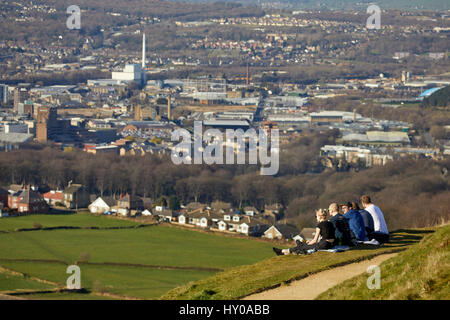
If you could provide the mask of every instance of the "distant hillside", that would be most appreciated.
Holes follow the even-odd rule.
[[[428,97],[424,99],[423,104],[426,107],[432,106],[436,106],[445,107],[450,105],[450,86],[448,86],[439,90],[438,90]]]
[[[335,299],[342,300],[369,299],[390,299],[403,300],[405,299],[446,300],[450,299],[450,224],[437,229],[435,233],[428,235],[418,244],[412,246],[406,251],[380,265],[381,273],[381,280],[380,289],[374,290],[368,290],[366,284],[368,275],[364,274],[352,279],[346,281],[322,294],[317,298],[326,300]]]
[[[371,0],[223,0],[219,2],[238,2],[246,4],[262,4],[273,3],[275,8],[280,6],[277,4],[282,4],[291,8],[302,9],[359,9],[366,8],[371,4],[375,4],[379,6],[383,9],[396,9],[419,10],[446,10],[450,9],[450,5],[448,0],[398,0],[394,1],[388,0],[379,0],[375,1]],[[187,0],[187,2],[217,2],[217,0]]]

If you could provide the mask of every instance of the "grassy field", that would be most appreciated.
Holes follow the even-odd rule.
[[[391,234],[391,242],[380,247],[368,246],[362,246],[340,253],[319,252],[309,255],[272,256],[272,258],[249,265],[235,267],[216,274],[211,277],[176,288],[161,297],[163,299],[238,299],[254,293],[279,286],[305,277],[313,273],[337,266],[366,259],[380,254],[404,250],[409,246],[420,241],[424,235],[434,231],[422,229],[420,230],[400,230]]]
[[[144,228],[115,230],[84,230],[86,229],[18,232],[0,234],[0,259],[5,258],[19,259],[23,258],[34,259],[49,259],[62,261],[67,264],[71,264],[88,254],[88,262],[106,262],[195,267],[224,268],[257,262],[256,261],[272,256],[271,245],[263,242],[202,233],[189,230],[160,226],[153,226]]]
[[[366,285],[367,275],[362,275],[346,281],[320,295],[317,299],[323,299],[327,300],[334,299],[398,299],[405,300],[416,299],[450,300],[450,224],[438,229],[435,233],[428,235],[418,244],[411,247],[397,256],[385,262],[380,265],[381,275],[381,280],[380,289],[374,290],[368,290]]]
[[[66,215],[39,215],[0,219],[0,229],[7,232],[0,233],[0,266],[22,273],[27,276],[54,282],[56,288],[63,288],[67,278],[66,269],[68,265],[78,263],[80,267],[82,286],[92,292],[107,293],[133,298],[158,298],[169,290],[189,282],[207,278],[222,270],[240,265],[251,264],[272,256],[271,244],[250,239],[228,237],[160,225],[141,228],[111,229],[72,229],[40,230],[13,232],[19,228],[30,228],[36,220],[44,226],[117,227],[138,225],[134,222],[84,214]],[[64,299],[73,295],[90,299],[86,294],[51,293],[23,297],[41,298],[41,296]],[[0,278],[0,293],[17,287],[4,278]]]
[[[13,291],[36,290],[45,290],[52,289],[52,286],[47,284],[38,282],[27,278],[16,275],[4,273],[0,273],[0,277],[1,291]]]
[[[98,227],[102,228],[111,227],[118,227],[137,226],[139,223],[131,221],[117,219],[87,214],[37,214],[35,215],[31,215],[15,217],[0,218],[0,231],[10,232],[19,229],[34,228],[35,224],[39,224],[43,227],[59,227],[63,226],[82,227]]]
[[[419,242],[423,237],[432,234],[434,229],[401,230],[393,233],[391,243],[379,247],[363,246],[341,253],[318,252],[307,256],[274,256],[271,243],[250,239],[230,237],[162,225],[157,225],[135,228],[140,223],[86,214],[67,215],[37,215],[12,218],[1,218],[0,224],[0,294],[19,290],[36,291],[35,294],[21,295],[27,299],[236,299],[304,277],[312,273],[368,258],[376,255],[404,250]],[[80,267],[82,288],[87,289],[87,293],[61,292],[41,293],[42,290],[56,290],[64,288],[68,275],[66,271],[68,265],[77,263]],[[448,279],[448,249],[445,254],[425,250],[411,253],[411,257],[422,252],[424,257],[433,256],[426,270],[429,274],[431,269],[437,262],[442,263]],[[31,228],[36,221],[44,226],[62,226],[95,227],[100,229],[69,229],[14,231],[20,228]],[[442,288],[442,283],[430,281],[427,285]],[[411,273],[419,266],[411,264]],[[111,227],[127,227],[120,229],[106,229]],[[340,297],[339,293],[333,292],[332,296]],[[445,289],[439,296],[446,296]],[[440,239],[443,234],[436,233]],[[399,261],[399,267],[405,262]],[[38,280],[48,281],[43,283]]]
[[[109,293],[126,297],[145,298],[157,298],[169,290],[193,280],[199,280],[213,275],[215,272],[209,271],[187,270],[173,270],[149,268],[121,266],[113,266],[91,265],[80,264],[82,286],[88,290],[100,293]],[[66,272],[67,265],[55,263],[33,262],[10,262],[0,261],[2,265],[9,269],[18,270],[28,275],[58,283],[62,287],[69,275]],[[3,291],[3,283],[0,279],[0,291]],[[61,295],[67,296],[67,294],[55,293],[54,296]]]

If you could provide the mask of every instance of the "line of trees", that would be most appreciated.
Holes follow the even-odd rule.
[[[334,139],[332,132],[303,138],[292,144],[280,154],[280,170],[278,176],[261,176],[257,167],[249,165],[174,165],[168,156],[161,158],[153,155],[139,156],[94,155],[81,152],[62,152],[48,147],[41,149],[28,149],[0,153],[0,185],[7,187],[12,183],[47,184],[53,188],[64,188],[69,180],[85,185],[91,192],[100,195],[119,194],[127,192],[147,197],[152,197],[155,201],[163,197],[175,199],[174,196],[185,204],[192,201],[207,203],[217,200],[232,202],[238,208],[249,204],[263,210],[265,204],[281,203],[285,208],[283,217],[301,227],[314,225],[314,209],[327,207],[329,203],[356,200],[363,194],[369,194],[385,213],[390,228],[417,227],[435,224],[448,219],[450,214],[450,175],[446,173],[450,165],[450,160],[411,159],[407,158],[387,164],[386,166],[340,172],[333,169],[325,169],[320,165],[319,150],[324,143],[332,143]]]

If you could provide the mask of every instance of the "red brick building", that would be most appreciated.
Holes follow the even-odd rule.
[[[46,202],[40,193],[30,190],[28,186],[27,188],[20,190],[13,194],[8,196],[8,207],[12,209],[16,209],[20,213],[47,213],[49,208]]]

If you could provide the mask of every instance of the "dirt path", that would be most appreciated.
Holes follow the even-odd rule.
[[[0,294],[0,300],[25,300],[24,298],[16,297],[8,295]]]
[[[372,259],[335,268],[314,274],[298,281],[294,281],[287,285],[282,286],[245,297],[243,300],[310,300],[314,299],[320,294],[340,283],[355,276],[359,275],[365,272],[370,265],[379,265],[384,261],[395,256],[398,253],[390,253],[377,256]]]

